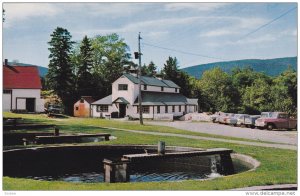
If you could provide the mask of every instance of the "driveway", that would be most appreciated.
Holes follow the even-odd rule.
[[[294,131],[273,131],[254,129],[238,127],[235,127],[208,122],[202,122],[180,121],[169,122],[157,121],[146,122],[148,124],[166,126],[172,127],[184,130],[195,132],[211,134],[216,135],[226,136],[240,138],[249,139],[258,141],[262,141],[278,143],[293,145],[297,145],[297,131],[293,130]]]

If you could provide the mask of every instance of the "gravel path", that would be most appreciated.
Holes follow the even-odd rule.
[[[168,136],[172,136],[177,137],[194,139],[203,140],[217,141],[231,143],[238,144],[255,146],[266,147],[270,147],[284,149],[297,150],[297,146],[285,144],[274,144],[259,142],[251,142],[245,141],[231,140],[218,138],[204,137],[200,136],[196,136],[180,134],[167,133],[153,132],[136,130],[122,129],[118,128],[106,127],[101,127],[104,128],[118,130],[120,130],[134,133],[147,134],[151,135]]]
[[[241,138],[259,141],[264,141],[268,142],[292,145],[297,146],[297,131],[272,131],[255,129],[236,127],[207,122],[200,122],[180,121],[168,122],[148,121],[147,124],[165,126],[173,127],[176,128],[189,131],[217,135],[232,137]]]

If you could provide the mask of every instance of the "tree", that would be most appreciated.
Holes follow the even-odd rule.
[[[237,67],[238,68],[233,68],[231,72],[231,77],[232,83],[234,87],[238,91],[235,97],[234,97],[236,105],[237,111],[240,113],[257,113],[257,111],[256,110],[252,111],[253,107],[252,110],[247,103],[244,103],[248,105],[243,105],[242,98],[243,95],[247,94],[246,90],[250,90],[246,87],[250,87],[253,86],[254,82],[259,79],[262,79],[270,82],[270,78],[266,75],[262,73],[256,72],[255,73],[251,67],[247,67],[242,69]]]
[[[74,79],[73,81],[74,76],[72,72],[72,66],[70,61],[70,57],[73,43],[74,43],[71,39],[72,37],[68,31],[69,30],[59,27],[57,27],[51,35],[51,40],[47,43],[51,46],[48,48],[50,52],[49,58],[50,60],[48,65],[49,69],[48,73],[46,77],[47,81],[49,85],[59,97],[62,101],[65,108],[65,112],[70,115],[72,114],[74,101]]]
[[[289,68],[289,69],[284,72],[280,75],[275,78],[274,78],[272,87],[271,88],[271,93],[273,100],[273,104],[274,110],[287,112],[295,117],[297,113],[297,73],[296,71]]]
[[[102,91],[102,95],[106,95],[111,94],[111,84],[122,75],[125,70],[125,65],[134,64],[130,60],[130,56],[129,49],[128,45],[124,41],[124,39],[121,39],[117,34],[113,33],[105,36],[97,36],[91,40],[92,44],[92,47],[94,51],[93,60],[94,64],[92,69],[94,77],[101,78],[102,86],[103,86]]]
[[[163,78],[165,79],[172,80],[177,78],[178,72],[179,71],[178,68],[178,62],[176,57],[173,58],[169,56],[169,57],[164,65],[162,72],[163,74]]]
[[[152,77],[156,75],[156,70],[157,68],[153,61],[151,61],[148,66],[147,68],[148,74],[148,76]]]
[[[270,80],[264,77],[263,77],[256,79],[251,86],[246,87],[245,92],[242,96],[242,104],[244,112],[250,114],[260,114],[261,112],[268,111],[273,111],[272,102],[274,100],[271,94],[271,88],[272,84]]]
[[[90,40],[87,36],[85,36],[82,41],[80,46],[79,63],[77,75],[77,91],[79,96],[86,95],[91,95],[91,91],[92,92],[97,89],[93,89],[94,85],[93,86],[94,83],[92,79],[91,69],[93,64],[93,51]]]
[[[199,84],[201,91],[201,97],[202,97],[207,101],[206,103],[202,103],[208,110],[209,111],[214,112],[218,111],[229,112],[234,112],[237,110],[235,97],[236,97],[238,92],[236,88],[233,87],[232,81],[229,75],[223,71],[218,67],[204,72],[201,79]]]
[[[184,95],[188,97],[190,97],[191,93],[190,77],[188,74],[178,69],[178,62],[176,57],[172,58],[173,57],[169,57],[164,65],[162,72],[163,78],[169,80],[173,81],[176,84],[181,87],[181,88],[180,92]]]

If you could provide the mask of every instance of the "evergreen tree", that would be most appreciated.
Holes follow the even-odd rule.
[[[93,51],[90,40],[86,35],[82,40],[80,48],[79,61],[79,65],[77,75],[77,86],[78,94],[79,96],[88,95],[92,95],[93,90],[95,90],[94,87],[93,83],[92,74],[90,73],[93,63]]]
[[[157,68],[153,61],[151,61],[148,66],[147,68],[148,74],[148,76],[152,77],[156,75],[156,70]]]
[[[164,79],[173,80],[177,78],[178,72],[178,65],[177,58],[175,57],[173,58],[169,56],[169,57],[164,65],[162,72],[163,73],[163,77]]]
[[[69,30],[59,27],[57,27],[51,35],[51,40],[47,43],[51,46],[47,49],[49,49],[50,53],[49,57],[50,61],[48,66],[49,70],[46,78],[49,85],[59,97],[62,101],[65,108],[65,112],[70,115],[72,114],[74,101],[74,79],[73,81],[74,76],[72,72],[72,68],[70,58],[73,43],[74,43],[71,39],[72,37],[68,31]]]

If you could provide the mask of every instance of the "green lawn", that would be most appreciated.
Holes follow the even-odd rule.
[[[98,128],[94,126],[109,126],[139,130],[144,130],[153,131],[152,129],[161,132],[175,132],[179,131],[182,134],[181,130],[163,127],[153,126],[141,126],[134,123],[122,123],[110,120],[88,119],[78,119],[70,118],[68,119],[63,119],[59,121],[55,121],[55,124],[59,124],[61,131],[72,132],[99,133],[103,132],[110,133],[118,138],[116,140],[101,142],[97,143],[100,145],[107,144],[156,144],[161,140],[165,141],[167,146],[175,146],[173,145],[206,148],[213,148],[220,147],[233,149],[235,152],[252,156],[261,162],[261,166],[256,171],[246,172],[230,176],[223,177],[216,179],[203,181],[193,180],[177,182],[150,182],[128,183],[117,183],[113,184],[103,183],[72,183],[56,181],[40,181],[27,179],[3,177],[3,189],[6,190],[221,190],[251,186],[277,184],[297,183],[297,152],[292,150],[288,150],[250,146],[226,143],[202,140],[198,140],[175,137],[158,136],[132,133],[118,130],[104,129]],[[36,120],[40,122],[53,124],[54,122],[41,115],[19,115],[27,119]],[[4,113],[5,116],[16,115],[8,113]],[[95,145],[95,143],[83,144],[86,145]],[[190,131],[184,134],[191,134]]]
[[[9,117],[21,117],[28,121],[40,123],[44,123],[55,124],[59,127],[64,127],[64,129],[70,129],[65,127],[71,123],[73,125],[77,125],[78,129],[73,129],[72,132],[81,132],[81,127],[91,126],[100,127],[108,127],[124,129],[138,130],[152,132],[168,133],[189,135],[224,139],[240,141],[257,142],[262,142],[259,140],[255,140],[240,138],[223,136],[203,133],[193,132],[174,128],[165,126],[147,125],[147,121],[145,121],[146,125],[140,125],[138,121],[124,121],[108,120],[96,118],[73,118],[75,117],[57,119],[53,118],[47,118],[46,115],[40,114],[42,115],[30,114],[17,114],[6,112],[4,112],[4,116]],[[263,142],[266,143],[273,144],[273,142]]]

